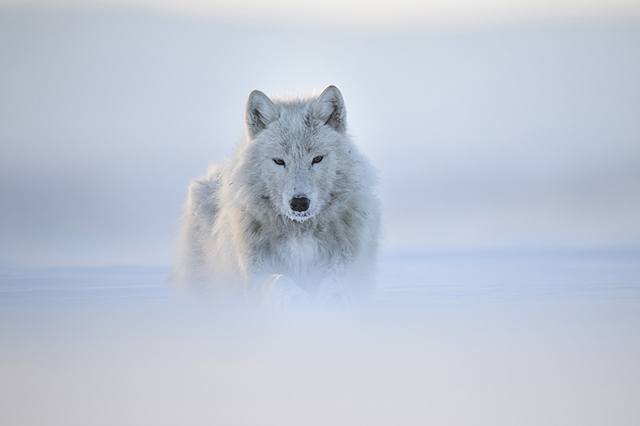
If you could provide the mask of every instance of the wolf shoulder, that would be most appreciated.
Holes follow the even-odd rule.
[[[204,221],[209,223],[215,220],[218,209],[217,194],[221,183],[222,175],[222,165],[218,164],[211,164],[205,173],[197,178],[192,180],[189,185],[185,213],[188,216],[197,217]]]
[[[221,182],[221,166],[213,163],[204,174],[190,182],[187,193],[187,197],[184,208],[177,240],[177,261],[169,280],[180,285],[186,285],[191,282],[206,280],[208,275],[208,259],[210,255],[210,244],[212,236],[212,229],[219,213],[219,208],[217,196]]]

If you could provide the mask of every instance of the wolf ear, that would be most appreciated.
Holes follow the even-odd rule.
[[[315,102],[313,109],[313,115],[325,124],[330,126],[339,132],[344,132],[346,129],[346,112],[342,95],[338,88],[332,85],[331,85],[324,89],[324,90]]]
[[[254,89],[250,94],[247,101],[245,115],[245,119],[248,133],[251,138],[256,137],[261,131],[265,129],[268,124],[278,119],[280,114],[275,104],[262,92]]]

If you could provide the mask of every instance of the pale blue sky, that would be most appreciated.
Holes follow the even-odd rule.
[[[0,147],[0,264],[111,264],[116,263],[171,264],[174,238],[188,182],[204,171],[209,163],[230,155],[243,132],[243,112],[247,94],[255,88],[267,93],[320,89],[334,83],[342,90],[347,105],[349,128],[356,142],[379,170],[385,218],[384,250],[394,251],[548,247],[637,247],[640,243],[640,21],[564,23],[560,22],[419,31],[360,32],[272,23],[232,22],[145,11],[70,8],[34,9],[0,11]]]
[[[299,0],[97,0],[0,0],[0,5],[23,6],[103,6],[153,10],[221,19],[252,20],[331,26],[356,29],[418,28],[427,26],[488,24],[553,20],[595,20],[640,17],[640,0],[433,0],[429,1],[409,0],[329,0],[321,1]]]

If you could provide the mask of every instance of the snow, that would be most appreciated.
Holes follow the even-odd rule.
[[[147,267],[3,269],[0,282],[0,395],[4,403],[0,419],[3,424],[93,425],[183,424],[309,424],[468,424],[633,425],[638,418],[640,335],[640,252],[555,252],[385,256],[381,263],[379,287],[368,304],[347,310],[286,311],[222,309],[178,299],[164,282],[168,269]]]

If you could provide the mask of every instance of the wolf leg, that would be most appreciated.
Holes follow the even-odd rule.
[[[306,306],[310,304],[311,297],[309,293],[299,287],[294,280],[287,276],[278,274],[273,274],[252,280],[252,291],[254,295],[254,301],[263,306],[269,306],[274,308],[289,307]]]
[[[339,278],[332,277],[322,280],[318,288],[317,298],[320,303],[327,306],[336,307],[346,307],[351,305],[351,297],[344,284]]]

